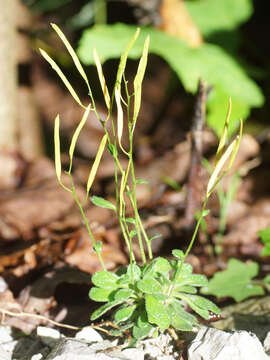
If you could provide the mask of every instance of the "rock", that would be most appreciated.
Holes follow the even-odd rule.
[[[267,354],[270,355],[270,331],[269,331],[266,336],[265,341],[264,339],[264,343],[263,346],[264,344],[264,349]]]
[[[3,360],[12,360],[12,354],[8,352],[4,349],[3,348],[1,344],[0,347],[0,359]]]
[[[269,360],[270,358],[265,353],[261,343],[255,335],[246,331],[242,331],[230,333],[212,328],[202,327],[199,331],[195,339],[191,343],[188,349],[188,360],[255,360]]]
[[[107,342],[111,347],[111,343],[109,341],[101,343],[100,349],[94,347],[83,341],[76,340],[71,338],[65,338],[59,340],[55,346],[52,351],[46,359],[47,360],[107,360],[130,360],[124,356],[120,358],[109,355],[108,348],[106,350]]]
[[[103,339],[101,335],[95,330],[92,327],[88,326],[86,327],[85,327],[81,330],[75,335],[75,339],[80,340],[84,340],[90,343],[93,342],[98,342],[103,341]]]
[[[4,327],[6,326],[0,326],[0,343],[3,343],[8,342],[13,340],[12,336],[10,335],[11,333],[11,328],[8,326]]]
[[[38,326],[37,329],[37,336],[41,338],[42,343],[49,346],[50,347],[54,346],[54,345],[59,338],[60,340],[61,335],[59,331],[55,329],[50,328],[43,326]]]

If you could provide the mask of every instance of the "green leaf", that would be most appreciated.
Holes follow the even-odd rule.
[[[131,289],[120,289],[116,291],[114,296],[114,300],[119,300],[124,301],[131,297],[134,293],[135,292]]]
[[[91,198],[91,202],[95,205],[100,207],[109,209],[115,211],[116,211],[116,206],[107,200],[101,197],[96,196],[92,196]]]
[[[261,239],[264,244],[264,247],[262,251],[261,256],[269,256],[270,254],[270,227],[267,228],[263,230],[259,231],[259,235]]]
[[[181,250],[176,249],[172,250],[173,257],[174,256],[179,259],[182,260],[185,258],[185,255],[183,251]]]
[[[115,290],[113,289],[107,289],[101,288],[93,287],[90,289],[89,296],[90,298],[95,301],[100,302],[105,302],[109,300],[109,295]]]
[[[134,280],[138,280],[140,278],[141,274],[141,270],[139,266],[135,264],[130,264],[127,269],[127,275],[131,278],[133,277]]]
[[[138,281],[137,285],[138,289],[144,293],[151,294],[158,294],[162,293],[162,287],[160,283],[156,280],[153,278],[145,278],[142,280]]]
[[[263,295],[264,291],[262,287],[258,285],[253,284],[251,280],[254,277],[258,274],[258,264],[255,262],[253,262],[246,264],[237,259],[231,258],[228,263],[227,269],[223,271],[215,273],[215,275],[209,281],[208,286],[201,289],[201,293],[206,294],[213,294],[219,298],[228,296],[233,298],[235,301],[239,302],[251,296],[259,295]]]
[[[268,275],[263,279],[263,283],[269,293],[270,291],[270,275]]]
[[[117,281],[119,278],[118,276],[110,272],[106,271],[103,270],[103,271],[96,272],[92,277],[92,281],[95,286],[106,289],[116,288],[118,287],[117,282]]]
[[[151,331],[153,328],[153,326],[151,324],[147,323],[147,325],[143,327],[140,327],[136,325],[133,328],[132,333],[133,337],[137,339],[137,340],[142,339],[148,336]]]
[[[150,183],[146,180],[142,179],[136,179],[136,184],[147,184]]]
[[[209,320],[209,311],[210,311],[216,314],[220,314],[220,310],[214,303],[209,300],[197,295],[183,294],[182,293],[178,296],[187,303],[191,308],[193,310],[203,318],[207,320],[208,318]]]
[[[134,218],[125,218],[125,220],[127,223],[131,223],[131,224],[135,225],[136,223]]]
[[[146,294],[145,301],[145,303],[148,319],[150,323],[158,325],[160,329],[162,332],[166,330],[170,325],[170,318],[167,312],[167,310],[162,301],[157,300],[154,296],[150,294]]]
[[[196,318],[192,315],[184,311],[183,307],[182,306],[179,301],[175,301],[169,305],[168,309],[169,315],[170,313],[171,325],[176,329],[182,331],[191,331],[193,327],[193,325],[197,323],[197,322]]]
[[[207,286],[208,284],[208,280],[206,276],[199,274],[187,274],[189,275],[185,275],[177,279],[177,283],[179,286],[184,285],[199,286]]]
[[[198,27],[203,36],[206,37],[214,33],[228,31],[232,30],[239,26],[243,22],[247,21],[252,14],[252,4],[251,0],[217,0],[203,0],[198,1],[194,1],[184,2],[187,9],[192,18]]]
[[[122,301],[120,300],[118,301],[113,301],[106,304],[102,306],[92,313],[91,317],[90,318],[92,322],[114,307],[122,303]]]
[[[175,296],[177,296],[177,293],[182,292],[194,294],[196,294],[197,291],[195,287],[188,285],[182,285],[181,283],[177,285],[176,285],[173,290],[172,294]]]
[[[116,324],[123,322],[127,320],[131,317],[133,313],[136,308],[136,305],[131,306],[125,307],[124,307],[120,309],[115,313],[114,317]]]
[[[149,264],[144,268],[143,273],[143,278],[155,276],[157,272],[158,273],[167,274],[172,268],[170,262],[166,259],[161,257],[157,257],[159,258],[156,258]]]
[[[156,29],[150,27],[141,29],[141,34],[134,45],[129,54],[130,58],[140,58],[144,40],[148,34],[151,38],[151,42],[149,46],[149,52],[154,53],[162,57],[176,73],[186,90],[193,93],[197,92],[197,86],[199,78],[203,79],[209,84],[214,85],[214,89],[211,94],[211,100],[209,103],[209,116],[207,120],[212,128],[220,135],[223,130],[223,115],[226,111],[228,99],[231,95],[233,106],[231,118],[231,129],[235,128],[240,116],[244,120],[249,113],[251,107],[261,106],[264,102],[264,98],[262,93],[258,86],[248,76],[243,69],[240,63],[219,46],[205,43],[198,48],[191,48],[183,41],[176,37],[170,36]],[[120,57],[123,48],[133,35],[136,28],[134,26],[122,24],[116,24],[114,25],[102,25],[96,26],[84,32],[80,44],[78,52],[83,62],[87,64],[93,64],[93,59],[89,48],[93,44],[97,44],[98,52],[103,60]],[[221,113],[222,116],[215,116]],[[222,102],[217,101],[222,98]]]

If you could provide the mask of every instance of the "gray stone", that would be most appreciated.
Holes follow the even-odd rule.
[[[199,331],[195,339],[191,343],[188,349],[188,360],[255,360],[270,360],[269,356],[265,353],[261,343],[255,335],[246,331],[242,331],[230,333],[212,328],[202,327]]]
[[[86,327],[85,327],[81,330],[75,335],[75,338],[79,340],[84,340],[88,342],[98,342],[103,341],[103,339],[101,335],[95,330],[92,327],[88,326]]]

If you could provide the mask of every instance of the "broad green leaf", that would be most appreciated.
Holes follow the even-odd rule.
[[[263,230],[259,231],[259,235],[261,239],[264,244],[264,247],[262,251],[261,256],[269,256],[270,254],[270,227],[267,228]]]
[[[89,90],[91,91],[87,76],[79,60],[79,59],[74,50],[68,41],[66,37],[59,27],[55,24],[52,23],[51,25],[58,35],[66,47],[73,60],[74,63],[78,71],[84,80]]]
[[[190,92],[195,93],[197,89],[198,80],[201,76],[208,84],[214,85],[214,89],[210,97],[209,106],[209,115],[207,120],[212,128],[220,135],[223,128],[224,111],[229,97],[231,96],[234,106],[232,110],[231,121],[232,130],[241,116],[244,120],[249,113],[251,107],[261,106],[264,100],[262,92],[259,88],[249,77],[245,72],[239,62],[220,47],[212,44],[205,43],[198,48],[190,48],[185,42],[178,38],[171,36],[151,27],[141,28],[141,34],[134,45],[130,50],[129,57],[135,59],[140,57],[144,41],[147,35],[151,37],[151,42],[149,46],[149,52],[154,53],[162,57],[176,73],[186,90]],[[93,59],[89,50],[92,43],[97,44],[97,48],[102,61],[112,58],[116,58],[120,56],[125,45],[134,34],[135,27],[123,24],[109,25],[95,26],[89,30],[85,31],[81,40],[78,52],[80,57],[84,63],[89,64],[93,63]],[[222,102],[217,100],[223,98]]]
[[[91,105],[88,105],[81,120],[78,125],[73,135],[70,146],[69,150],[70,164],[69,172],[71,171],[72,165],[73,156],[74,152],[78,137],[81,131],[87,120],[91,107]]]
[[[189,274],[185,276],[182,276],[182,279],[178,279],[179,283],[178,283],[179,285],[183,284],[184,285],[199,286],[205,286],[208,284],[208,280],[206,276],[199,274]]]
[[[114,296],[114,300],[120,300],[122,301],[126,300],[131,297],[134,293],[135,292],[131,289],[120,289],[116,291]]]
[[[144,293],[151,294],[158,294],[162,293],[162,287],[160,283],[156,280],[153,278],[145,278],[142,280],[138,281],[137,285],[138,289]]]
[[[111,103],[110,98],[110,97],[106,83],[102,68],[100,60],[97,52],[95,48],[93,54],[96,66],[98,73],[99,79],[101,86],[105,102],[108,110],[110,110]]]
[[[148,319],[150,323],[158,325],[162,332],[166,330],[170,325],[170,318],[167,312],[167,310],[162,301],[157,300],[154,296],[150,294],[146,294],[145,301],[145,303]]]
[[[133,337],[137,339],[137,340],[142,339],[148,336],[152,329],[153,329],[153,325],[152,325],[148,323],[146,326],[142,327],[140,327],[136,325],[133,328],[132,333]]]
[[[144,46],[142,56],[140,60],[138,68],[137,73],[134,80],[134,99],[133,120],[133,129],[135,128],[135,124],[138,116],[141,104],[142,80],[143,81],[147,63],[148,52],[150,39],[148,35],[147,37],[144,44]]]
[[[83,104],[81,102],[78,96],[68,80],[59,67],[55,62],[44,50],[40,49],[39,49],[41,54],[45,59],[51,66],[56,72],[59,76],[69,91],[72,96],[75,100],[81,107],[85,108]]]
[[[169,272],[172,268],[169,261],[166,259],[161,257],[157,257],[159,258],[156,258],[149,264],[144,268],[143,273],[143,277],[145,278],[155,276],[158,272],[161,273],[165,274]]]
[[[90,190],[95,178],[104,150],[106,145],[107,139],[107,134],[105,134],[102,139],[99,146],[95,159],[90,172],[89,175],[87,183],[87,192],[86,197],[88,197],[89,193]]]
[[[168,306],[168,311],[170,315],[171,323],[172,326],[176,329],[182,331],[191,331],[193,327],[193,324],[197,323],[196,322],[196,318],[190,314],[184,311],[180,304],[178,306],[175,300],[173,303]]]
[[[98,271],[100,272],[96,272],[92,277],[92,281],[95,286],[100,287],[105,289],[109,289],[118,287],[116,283],[119,278],[118,276],[110,272],[106,271]]]
[[[130,264],[127,269],[127,275],[131,278],[132,276],[135,280],[139,279],[141,274],[141,270],[139,266],[135,264]]]
[[[252,278],[258,275],[258,264],[255,262],[251,262],[246,264],[239,260],[231,258],[228,263],[227,269],[223,271],[215,273],[215,275],[209,281],[208,286],[202,288],[200,293],[206,294],[210,294],[214,295],[219,298],[226,297],[232,297],[235,301],[239,302],[251,296],[259,295],[263,295],[264,291],[262,287],[253,283],[252,282]]]
[[[90,318],[92,322],[93,321],[95,320],[111,309],[116,306],[121,304],[123,302],[120,300],[118,301],[113,301],[106,304],[100,307],[95,311],[92,314]]]
[[[209,311],[211,311],[218,314],[220,313],[220,311],[213,303],[208,300],[207,301],[213,306],[207,306],[206,307],[207,303],[202,304],[202,303],[199,298],[206,300],[206,299],[203,298],[196,295],[185,294],[181,293],[179,296],[179,298],[180,298],[186,302],[190,307],[190,308],[198,314],[204,319],[209,319]],[[213,309],[217,309],[215,311],[211,310]]]
[[[187,9],[192,18],[198,27],[203,36],[207,37],[218,32],[230,31],[234,29],[247,20],[252,14],[252,0],[217,0],[199,0],[197,1],[189,1],[184,3]]]
[[[116,211],[116,206],[107,200],[101,197],[96,196],[92,196],[91,198],[91,202],[95,205],[100,207],[109,209],[115,211]]]
[[[197,291],[195,287],[188,285],[183,285],[180,283],[181,284],[177,284],[173,289],[173,290],[172,294],[177,297],[177,296],[179,292],[183,292],[192,294],[196,294]]]
[[[127,320],[131,317],[133,313],[136,308],[136,305],[134,305],[132,306],[124,307],[120,309],[115,313],[114,318],[114,319],[117,325],[119,322],[123,322]]]
[[[109,300],[109,296],[114,290],[110,289],[106,289],[102,288],[93,287],[90,289],[89,296],[90,298],[95,301],[100,302],[105,302]]]

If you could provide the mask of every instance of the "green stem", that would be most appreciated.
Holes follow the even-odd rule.
[[[92,243],[92,245],[97,255],[101,265],[104,270],[106,270],[106,267],[103,260],[100,252],[98,251],[96,251],[96,247],[97,243],[96,242],[93,234],[91,230],[86,216],[82,205],[77,196],[77,195],[74,184],[71,174],[68,174],[70,178],[72,186],[72,194],[75,201],[80,210],[83,220]]]

